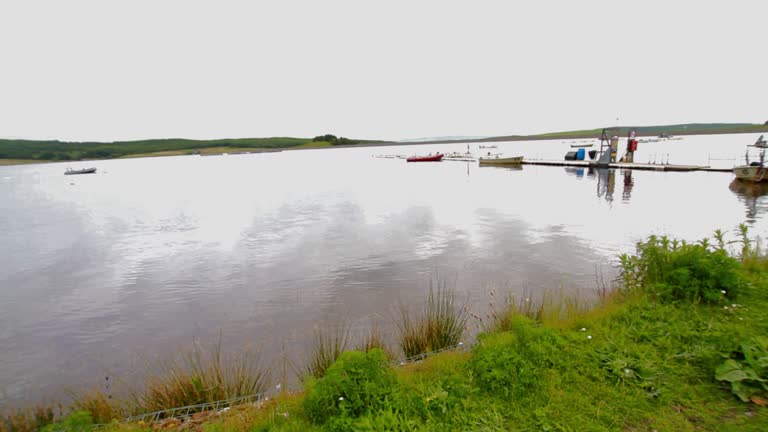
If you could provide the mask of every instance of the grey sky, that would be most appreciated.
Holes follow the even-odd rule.
[[[350,1],[44,1],[0,2],[0,137],[110,140],[161,137],[218,138],[225,137],[308,136],[329,133],[358,138],[398,139],[454,135],[497,135],[588,128],[615,124],[664,124],[686,122],[765,122],[768,118],[768,1],[497,1],[390,1],[382,2]]]

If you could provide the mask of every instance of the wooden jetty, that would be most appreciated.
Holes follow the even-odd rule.
[[[594,161],[574,160],[535,160],[523,159],[522,164],[527,165],[562,166],[580,167],[625,169],[640,170],[665,171],[687,172],[692,171],[725,172],[732,172],[732,169],[726,168],[714,168],[706,166],[692,165],[654,164],[636,163],[620,162],[610,163],[606,165],[599,164]]]

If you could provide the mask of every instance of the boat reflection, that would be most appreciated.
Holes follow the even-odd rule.
[[[746,221],[749,223],[755,223],[759,213],[764,212],[768,209],[768,183],[743,181],[736,178],[729,184],[729,189],[745,204],[746,210]]]
[[[477,166],[483,169],[489,168],[492,169],[498,169],[512,171],[522,171],[524,166],[520,165],[479,165]]]
[[[572,175],[578,178],[582,178],[584,177],[585,169],[584,167],[564,167],[565,171],[570,175]]]

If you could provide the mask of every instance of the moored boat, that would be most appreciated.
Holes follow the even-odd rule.
[[[747,150],[745,154],[745,165],[735,166],[733,171],[737,179],[749,182],[759,182],[768,181],[768,168],[765,167],[765,151],[768,146],[768,144],[761,135],[755,143],[747,146]],[[760,149],[759,158],[758,160],[750,162],[749,147],[755,147]]]
[[[463,161],[472,162],[477,161],[477,157],[476,157],[470,152],[463,153],[457,152],[453,152],[445,154],[443,160],[458,161]]]
[[[65,171],[65,175],[86,174],[96,173],[97,168],[93,167],[92,168],[88,168],[76,170],[69,168]]]
[[[522,164],[523,160],[523,156],[517,156],[515,157],[501,158],[495,157],[497,158],[479,158],[479,165],[518,165]]]
[[[407,162],[437,162],[441,161],[444,156],[443,154],[439,153],[438,153],[434,155],[420,156],[414,156],[407,158]]]

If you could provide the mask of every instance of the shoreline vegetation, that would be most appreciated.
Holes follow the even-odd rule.
[[[483,143],[488,142],[599,138],[602,129],[558,132],[529,135],[516,135],[467,139],[407,141],[356,140],[330,135],[322,135],[313,139],[284,137],[266,138],[248,138],[205,140],[179,139],[160,139],[114,142],[71,142],[34,140],[0,139],[0,165],[11,165],[68,161],[79,161],[137,157],[173,156],[199,154],[204,155],[212,154],[258,152],[326,148],[335,148],[456,143]],[[636,127],[619,126],[610,129],[612,134],[623,136],[634,128],[639,136],[687,135],[753,133],[768,132],[768,124],[747,124],[708,123]]]
[[[354,345],[347,325],[317,330],[310,356],[294,368],[304,388],[290,391],[285,384],[286,364],[276,376],[255,355],[223,353],[220,344],[206,351],[197,346],[190,354],[150,367],[146,381],[126,398],[114,397],[108,384],[73,396],[70,406],[43,404],[0,414],[0,432],[92,430],[97,423],[100,431],[191,430],[209,432],[242,431],[430,431],[463,430],[502,431],[764,431],[768,429],[768,256],[743,225],[731,235],[717,229],[712,236],[692,243],[655,235],[637,244],[635,253],[619,256],[620,276],[613,287],[599,281],[597,300],[592,305],[579,298],[546,295],[540,300],[492,295],[486,311],[471,311],[452,288],[443,284],[431,285],[423,309],[400,304],[395,315],[396,340],[386,340],[377,327]],[[185,418],[161,418],[121,422],[125,417],[151,411],[249,396],[255,393],[269,396],[222,409],[196,412]],[[480,332],[471,344],[467,338],[473,325]]]

